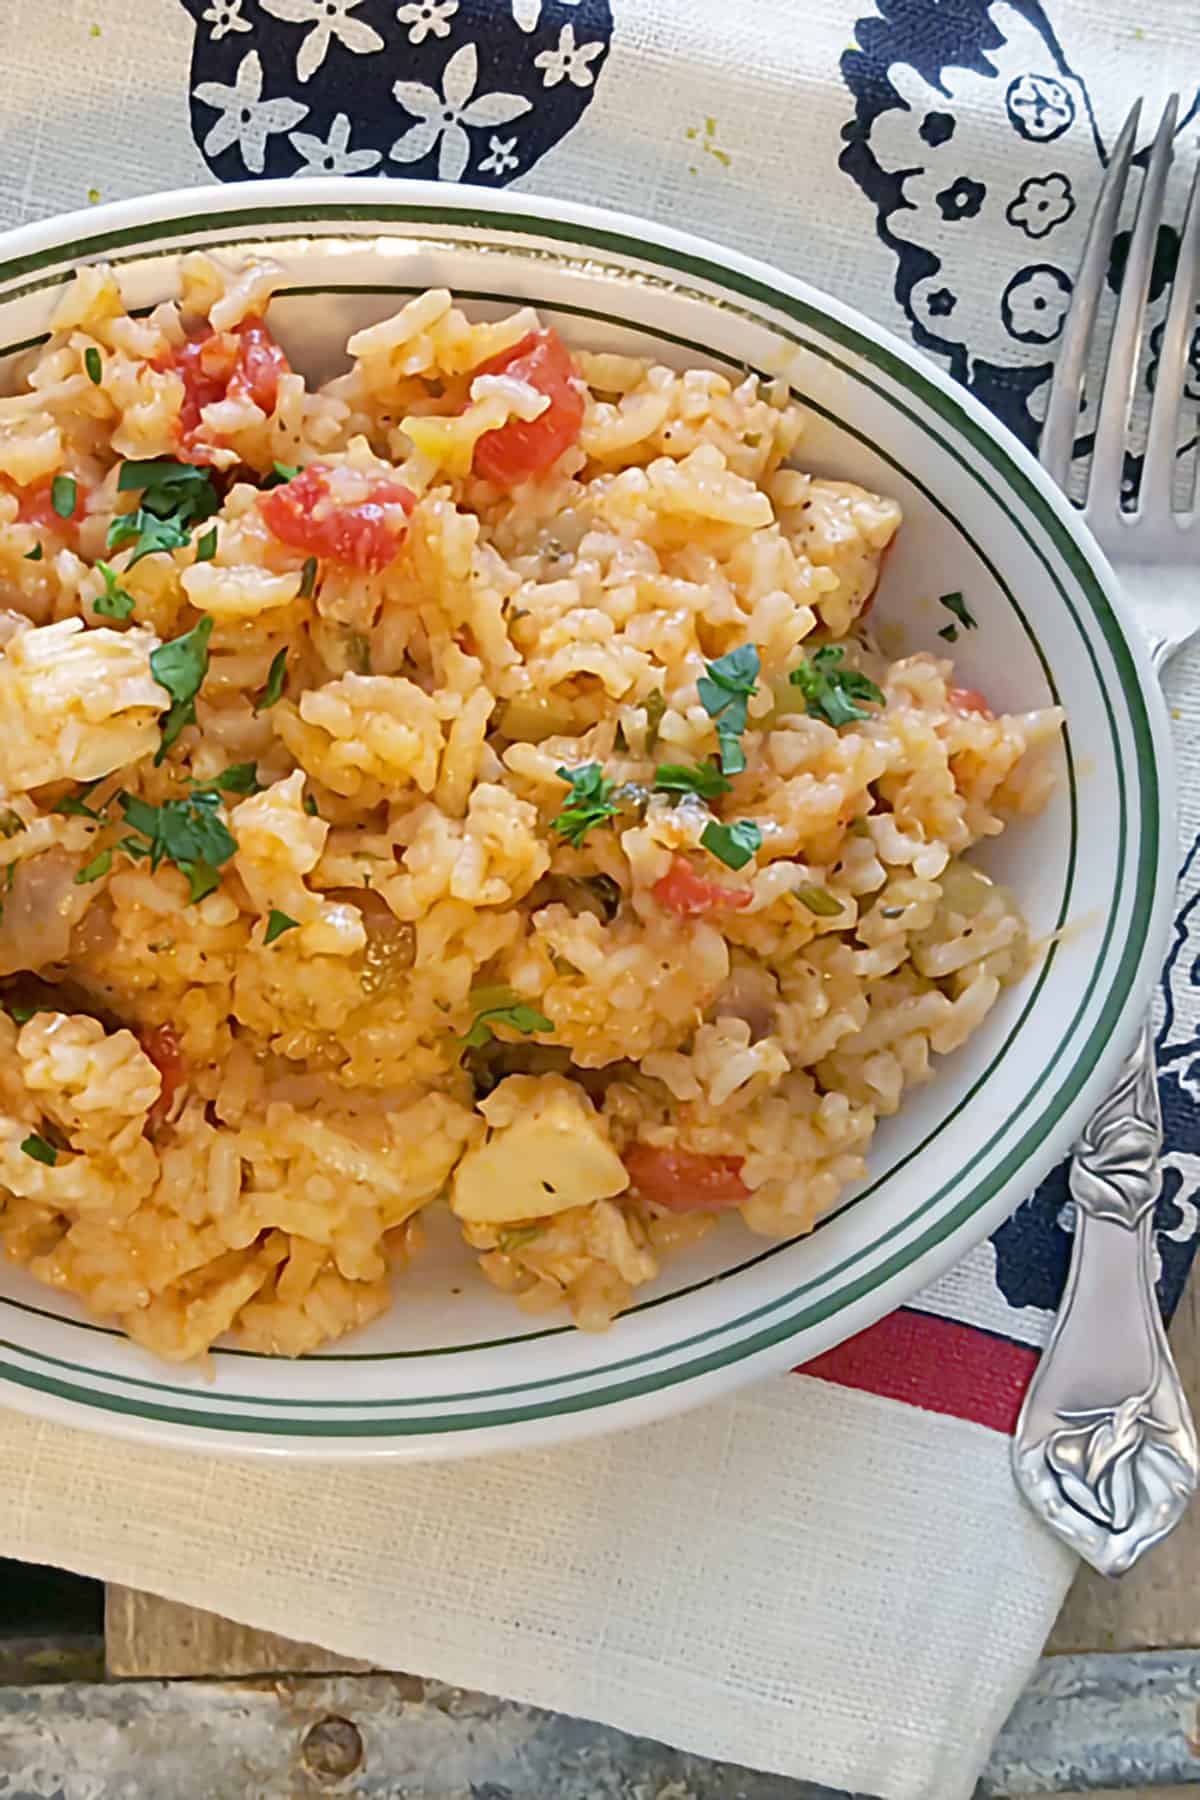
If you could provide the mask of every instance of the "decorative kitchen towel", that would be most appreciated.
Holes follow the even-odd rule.
[[[1008,1481],[1006,1439],[1061,1287],[1071,1229],[1061,1170],[994,1237],[911,1306],[808,1370],[701,1413],[619,1438],[477,1465],[349,1471],[198,1463],[0,1414],[0,1551],[93,1572],[358,1656],[600,1719],[707,1754],[899,1800],[962,1800],[1035,1658],[1064,1591],[1072,1562],[1024,1513]],[[115,0],[6,0],[0,11],[0,226],[168,186],[312,172],[512,185],[660,217],[783,264],[913,338],[1032,445],[1103,160],[1133,94],[1144,94],[1148,126],[1171,87],[1184,92],[1180,183],[1194,161],[1200,13],[1167,0],[827,0]],[[1200,1163],[1200,657],[1173,674],[1184,792],[1183,890],[1159,1011],[1168,1172],[1160,1212],[1161,1298],[1172,1307],[1195,1249]],[[1200,332],[1189,395],[1200,399]]]

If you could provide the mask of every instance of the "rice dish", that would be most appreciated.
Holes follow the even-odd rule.
[[[480,321],[434,290],[348,340],[346,373],[311,391],[266,322],[277,268],[182,258],[179,299],[131,317],[111,269],[81,269],[0,412],[0,1232],[7,1256],[167,1360],[194,1359],[221,1336],[259,1353],[299,1355],[368,1323],[420,1282],[424,1214],[447,1206],[481,1274],[520,1308],[603,1329],[672,1256],[719,1227],[787,1238],[807,1231],[863,1173],[874,1127],[973,1033],[1031,956],[1015,900],[969,864],[968,851],[1047,800],[1062,719],[1056,708],[998,717],[940,655],[883,656],[868,615],[901,511],[888,497],[803,472],[804,412],[784,385],[568,347],[532,310]],[[945,638],[970,627],[969,597],[950,595]]]

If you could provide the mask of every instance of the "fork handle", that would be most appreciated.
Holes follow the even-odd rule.
[[[1196,1432],[1164,1331],[1153,1282],[1154,1214],[1161,1187],[1162,1128],[1151,1027],[1148,1022],[1115,1087],[1092,1116],[1071,1160],[1069,1184],[1076,1208],[1076,1229],[1069,1277],[1055,1327],[1026,1396],[1011,1448],[1017,1486],[1042,1520],[1101,1573],[1122,1575],[1178,1522],[1198,1484]]]

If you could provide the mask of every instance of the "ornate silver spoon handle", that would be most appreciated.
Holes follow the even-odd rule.
[[[1025,1399],[1011,1449],[1017,1485],[1035,1512],[1092,1566],[1110,1576],[1124,1573],[1174,1526],[1198,1485],[1196,1432],[1163,1329],[1153,1281],[1154,1211],[1161,1188],[1162,1129],[1152,1030],[1148,1022],[1116,1086],[1092,1117],[1072,1157],[1069,1184],[1077,1211],[1071,1269],[1056,1325]]]

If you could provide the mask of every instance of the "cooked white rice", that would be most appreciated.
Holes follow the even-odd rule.
[[[196,1358],[223,1332],[259,1351],[297,1355],[370,1321],[421,1276],[422,1213],[448,1204],[485,1277],[528,1312],[566,1308],[582,1326],[601,1327],[726,1210],[768,1236],[804,1233],[863,1172],[874,1125],[976,1029],[1029,956],[1015,905],[964,860],[971,846],[1044,801],[1057,711],[994,717],[930,654],[887,664],[863,623],[901,514],[894,502],[794,466],[805,418],[784,388],[579,351],[571,389],[552,392],[521,373],[536,314],[474,325],[437,291],[350,340],[351,372],[312,393],[258,327],[277,272],[266,262],[232,272],[198,255],[185,259],[180,301],[132,319],[111,270],[82,269],[0,417],[0,978],[0,1237],[9,1256],[169,1359]],[[211,471],[217,509],[134,561],[150,515],[111,530],[142,498],[123,466],[157,457]],[[206,622],[211,634],[194,711],[162,754],[170,688],[158,650]],[[583,420],[548,468],[502,484],[489,457],[548,430],[565,394]],[[279,537],[266,480],[319,464],[311,547]],[[720,743],[704,668],[752,647],[758,660]],[[788,676],[819,667],[872,682],[839,725]],[[567,836],[563,768],[600,804],[592,827]],[[390,551],[368,568],[346,547],[365,517]],[[662,766],[684,766],[703,793],[666,789]]]

